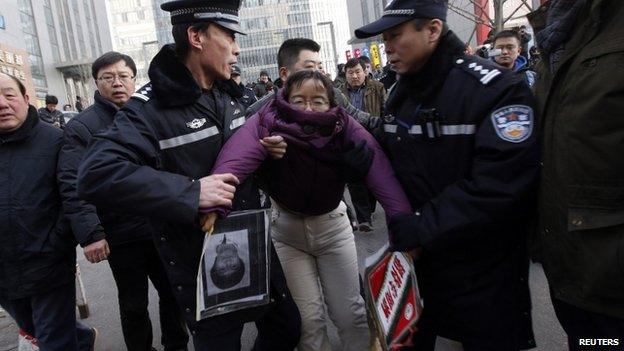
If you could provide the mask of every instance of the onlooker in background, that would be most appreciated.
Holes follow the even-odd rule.
[[[543,265],[551,291],[552,302],[558,319],[567,334],[569,350],[587,350],[578,340],[619,339],[619,346],[604,346],[605,349],[621,349],[624,338],[624,164],[622,156],[624,152],[624,71],[622,67],[624,60],[622,49],[624,6],[620,0],[568,1],[550,1],[529,16],[543,58],[537,68],[540,76],[534,89],[539,105],[543,110],[542,159],[539,204],[539,224],[533,247],[533,257]]]
[[[74,235],[83,249],[84,255],[89,262],[96,263],[107,259],[117,286],[122,330],[127,351],[152,351],[152,327],[148,310],[148,278],[159,294],[159,312],[163,346],[166,351],[186,350],[188,336],[164,268],[152,240],[154,229],[150,226],[148,218],[131,215],[126,213],[101,210],[79,198],[76,190],[78,167],[94,134],[103,132],[111,126],[119,109],[129,100],[135,90],[136,66],[131,57],[117,52],[107,52],[92,63],[92,74],[97,90],[94,95],[94,103],[71,120],[65,128],[64,143],[59,156],[59,180],[65,213],[71,224]]]
[[[530,55],[529,60],[529,66],[531,70],[535,70],[541,59],[540,49],[536,46],[532,46],[529,51]]]
[[[83,106],[82,99],[80,96],[76,96],[75,108],[77,112],[82,112],[84,108]]]
[[[520,34],[513,30],[505,30],[500,32],[494,37],[493,46],[495,50],[501,50],[500,55],[494,56],[493,60],[500,65],[504,67],[512,70],[524,76],[526,82],[531,88],[534,84],[536,79],[536,73],[529,69],[528,61],[526,57],[519,55],[522,51]]]
[[[34,106],[29,105],[29,98],[23,85],[18,79],[0,72],[0,157],[2,181],[0,185],[0,216],[2,223],[0,227],[0,304],[13,318],[19,327],[36,338],[41,351],[79,351],[93,350],[97,333],[95,329],[89,328],[76,320],[75,293],[76,245],[68,222],[63,216],[62,205],[57,182],[57,158],[62,142],[62,131],[46,123],[41,123]]]
[[[242,71],[239,65],[232,66],[231,80],[236,84],[237,88],[237,93],[235,94],[238,99],[245,108],[247,108],[255,102],[258,101],[253,90],[244,86],[242,82],[242,75],[241,77]]]
[[[55,127],[62,128],[65,126],[65,121],[63,117],[63,113],[56,109],[58,102],[58,98],[53,95],[46,95],[45,100],[46,106],[39,109],[38,111],[38,115],[41,120],[47,123],[54,125]]]
[[[518,33],[520,37],[521,48],[520,55],[524,57],[526,59],[528,59],[529,53],[529,49],[528,45],[532,39],[532,34],[528,33],[527,29],[525,25],[521,25],[519,28]]]
[[[261,98],[269,93],[273,91],[273,84],[270,80],[269,76],[267,72],[268,71],[262,71],[261,70],[260,75],[259,79],[254,88],[254,94],[255,94],[257,98]]]
[[[305,69],[309,69],[318,70],[321,65],[320,50],[320,45],[311,39],[303,38],[295,38],[284,41],[278,51],[278,64],[280,77],[285,82],[290,74]],[[379,125],[381,119],[377,116],[373,116],[352,106],[347,99],[338,88],[334,88],[336,103],[346,109],[347,113],[360,122],[363,126],[369,130]],[[259,111],[262,107],[275,98],[275,94],[271,92],[249,107],[246,112],[246,116],[250,116]]]
[[[345,68],[345,64],[342,63],[337,65],[337,73],[336,77],[333,81],[333,86],[337,88],[339,88],[344,84],[346,83],[346,78],[345,71],[344,66]]]
[[[383,84],[371,79],[365,72],[364,61],[360,58],[352,58],[345,64],[346,78],[346,83],[341,88],[342,93],[347,96],[351,104],[356,108],[374,116],[381,116],[386,98],[386,91]],[[376,202],[374,195],[363,182],[353,182],[348,185],[349,191],[359,225],[359,230],[367,232],[372,230],[372,214],[375,210]]]
[[[373,78],[372,71],[372,64],[370,58],[367,56],[361,56],[358,58],[364,68],[364,70],[365,76],[372,79]]]

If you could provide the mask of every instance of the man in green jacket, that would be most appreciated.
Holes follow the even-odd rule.
[[[542,263],[549,282],[553,304],[558,318],[568,336],[570,350],[579,350],[585,345],[623,346],[624,342],[624,158],[624,27],[620,24],[624,14],[624,4],[619,0],[554,0],[529,15],[543,58],[537,69],[539,77],[535,87],[543,122],[541,135],[543,151],[539,203],[539,225],[533,241],[533,257]]]
[[[372,116],[381,116],[386,99],[387,93],[382,83],[376,81],[369,77],[365,61],[362,57],[350,59],[345,65],[345,70],[346,82],[340,89],[343,95],[348,98],[350,104],[360,111],[364,111]],[[349,191],[359,226],[359,230],[363,232],[368,232],[373,230],[372,223],[372,214],[375,210],[376,204],[376,199],[366,186],[364,182],[355,182],[348,185]]]

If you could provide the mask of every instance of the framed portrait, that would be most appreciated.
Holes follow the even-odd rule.
[[[268,210],[245,211],[233,212],[226,218],[217,221],[213,233],[205,237],[202,256],[198,272],[197,305],[197,320],[269,303],[270,250],[269,252],[270,224]]]

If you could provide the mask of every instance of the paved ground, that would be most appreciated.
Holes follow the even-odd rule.
[[[97,349],[101,351],[120,351],[124,350],[116,298],[116,288],[108,264],[104,263],[94,265],[87,263],[79,249],[79,261],[85,286],[89,300],[91,316],[83,322],[99,329],[100,335]],[[562,351],[567,350],[564,334],[554,315],[549,297],[547,282],[539,265],[532,265],[530,281],[532,292],[534,328],[539,351]],[[383,228],[383,213],[379,210],[376,214],[375,231],[368,233],[355,233],[360,265],[362,267],[365,258],[375,252],[382,246],[385,240],[385,232]],[[0,351],[15,350],[17,336],[15,326],[9,317],[0,311]],[[157,298],[155,290],[151,289],[150,296],[150,311],[154,328],[154,344],[158,350],[162,350],[160,343],[160,334],[157,313]],[[254,325],[248,325],[245,330],[243,340],[243,351],[250,350],[255,336],[255,329]],[[437,351],[452,351],[461,350],[461,346],[449,340],[438,340]],[[338,338],[334,327],[330,324],[330,337],[334,350],[340,350]]]

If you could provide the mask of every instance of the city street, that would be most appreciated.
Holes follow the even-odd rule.
[[[112,277],[110,269],[107,263],[91,264],[85,260],[80,248],[78,258],[89,303],[91,316],[83,322],[89,325],[96,327],[100,333],[97,345],[97,351],[120,351],[124,350],[123,338],[119,318],[115,284]],[[554,315],[549,297],[547,283],[540,265],[533,264],[531,268],[530,277],[533,306],[533,321],[538,347],[534,350],[545,351],[563,351],[568,349],[563,332]],[[378,210],[375,216],[374,231],[367,233],[355,232],[360,267],[362,267],[366,257],[377,251],[383,244],[385,240],[385,231],[382,211],[378,205]],[[16,350],[17,333],[15,327],[7,316],[1,315],[0,320],[0,351]],[[150,303],[150,311],[152,322],[154,326],[154,346],[161,351],[157,304],[157,293],[151,288]],[[255,336],[255,328],[252,323],[245,327],[242,350],[246,351],[251,349]],[[436,350],[443,351],[454,351],[461,350],[461,346],[449,340],[439,339]],[[328,326],[334,350],[341,350],[334,326],[329,321]],[[190,343],[188,349],[193,350]]]

